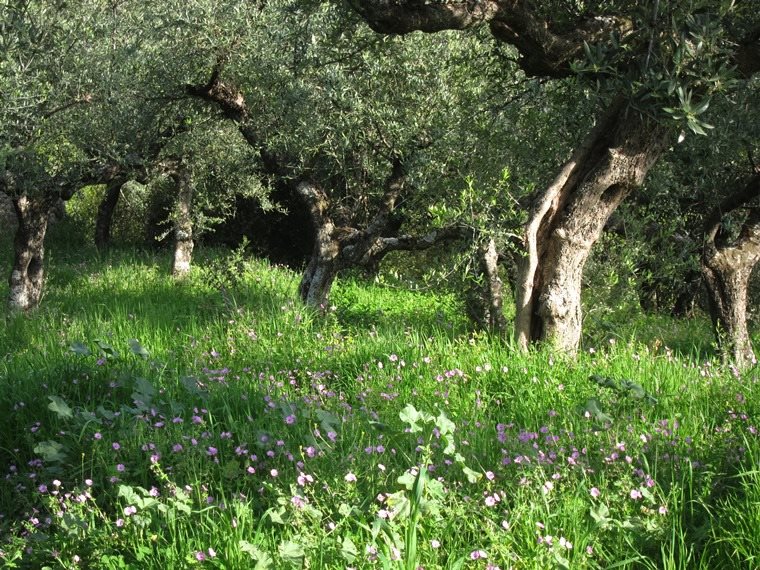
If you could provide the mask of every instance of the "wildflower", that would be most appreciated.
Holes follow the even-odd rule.
[[[93,483],[92,479],[88,479],[90,478],[86,479],[85,478],[85,482],[84,480],[86,486],[90,487],[94,484]]]
[[[509,521],[505,520],[504,519],[501,523],[501,525],[503,529],[508,531],[510,529],[510,525]]]
[[[668,513],[668,510],[666,506],[662,505],[661,505],[658,510],[659,514],[664,516],[665,515]]]
[[[47,485],[43,484],[42,484],[38,487],[38,491],[43,494],[47,493],[48,489]]]
[[[441,543],[436,539],[432,539],[430,542],[431,547],[434,549],[436,549],[440,547]]]
[[[209,547],[208,550],[208,554],[210,558],[216,557],[216,551],[211,547]]]
[[[600,490],[596,487],[592,487],[590,490],[590,493],[593,498],[598,498],[601,494]]]
[[[206,557],[205,553],[202,551],[196,551],[195,553],[195,557],[198,562],[202,562],[205,561]]]
[[[475,560],[482,559],[486,559],[488,556],[486,552],[482,550],[475,550],[470,553],[470,559]]]
[[[631,499],[636,500],[642,498],[643,495],[639,489],[633,489],[630,491],[630,495]]]
[[[207,453],[208,455],[213,457],[217,455],[218,454],[218,450],[216,447],[210,446],[207,449]]]
[[[492,481],[495,479],[495,474],[491,471],[486,471],[485,474],[487,480]]]
[[[120,443],[118,442],[113,442],[112,445],[113,450],[118,451],[121,447]]]
[[[296,421],[296,416],[292,414],[289,414],[285,419],[285,423],[288,425],[293,425]]]
[[[130,516],[136,513],[138,509],[134,506],[131,505],[126,507],[123,510],[125,516]]]
[[[102,439],[102,434],[100,432],[96,432],[93,437],[96,440],[98,440]]]
[[[116,520],[115,523],[118,528],[120,528],[124,526],[124,519],[120,518]]]
[[[304,507],[306,503],[303,497],[297,496],[299,495],[294,495],[291,500],[291,503],[297,508],[302,508]]]
[[[270,475],[274,478],[278,477],[279,473],[277,469],[271,469],[270,471]]]
[[[350,482],[349,483],[358,481],[356,475],[350,472],[346,474],[344,478],[346,482]]]
[[[116,465],[116,470],[119,472],[124,472],[126,468],[125,465],[120,463]]]
[[[54,481],[53,479],[53,485],[56,487],[60,487],[62,484],[60,480],[55,479]]]

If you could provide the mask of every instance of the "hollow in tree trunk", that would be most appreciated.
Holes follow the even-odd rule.
[[[746,187],[728,197],[712,214],[706,222],[706,237],[702,257],[702,273],[708,294],[708,304],[718,345],[726,360],[731,362],[740,370],[757,363],[747,327],[747,304],[749,280],[753,269],[760,259],[760,210],[753,208],[747,217],[737,238],[730,243],[717,243],[722,217],[760,195],[760,172],[754,176]]]
[[[31,198],[25,194],[13,199],[14,208],[18,222],[14,242],[14,258],[12,270],[9,282],[10,288],[8,302],[9,309],[26,311],[37,306],[41,300],[44,276],[44,240],[53,203],[46,197]]]
[[[176,183],[177,195],[174,216],[174,229],[175,243],[172,273],[174,277],[183,277],[189,273],[193,248],[192,204],[193,196],[193,188],[190,173],[186,165],[180,164],[172,177]]]
[[[515,334],[517,345],[524,350],[535,341],[545,341],[556,349],[569,354],[577,353],[581,336],[581,285],[583,269],[589,254],[610,216],[625,197],[642,183],[647,173],[664,150],[665,129],[643,117],[623,100],[619,99],[612,103],[597,125],[585,138],[550,186],[540,194],[535,202],[526,225],[524,236],[526,255],[520,263],[516,288],[516,309]]]
[[[110,246],[112,221],[114,212],[121,194],[122,180],[113,180],[107,185],[105,194],[99,205],[96,219],[95,230],[95,245],[100,250],[106,249]]]

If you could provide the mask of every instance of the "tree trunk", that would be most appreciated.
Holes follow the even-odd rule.
[[[506,322],[503,312],[503,283],[498,274],[498,265],[499,257],[494,240],[490,239],[487,245],[479,248],[478,257],[477,280],[483,282],[478,284],[470,301],[470,316],[482,329],[501,335],[506,331]]]
[[[643,182],[645,176],[664,150],[664,129],[642,117],[619,98],[610,108],[573,154],[554,181],[536,200],[525,229],[524,244],[527,254],[520,263],[516,291],[516,310],[515,335],[518,346],[525,350],[532,342],[545,341],[557,349],[569,354],[577,353],[581,336],[581,285],[583,269],[589,254],[610,216],[625,197]]]
[[[760,209],[752,209],[737,238],[730,244],[717,244],[716,239],[720,229],[722,217],[760,195],[760,173],[754,176],[746,187],[730,196],[711,214],[706,223],[706,238],[702,256],[702,273],[708,294],[708,304],[718,345],[726,360],[732,361],[737,368],[743,369],[757,363],[748,331],[746,315],[749,279],[754,267],[760,259]]]
[[[329,202],[327,197],[317,185],[310,182],[300,182],[297,187],[297,191],[305,201],[310,210],[314,233],[314,249],[299,286],[299,294],[303,302],[308,306],[323,310],[326,306],[328,295],[339,269],[338,262],[341,246],[336,236],[336,228],[334,223],[327,213]]]
[[[174,215],[174,226],[175,244],[172,273],[175,278],[183,277],[189,273],[194,244],[193,239],[192,211],[193,189],[190,173],[186,165],[180,163],[177,170],[172,176],[175,181],[177,189],[177,196]]]
[[[95,231],[95,244],[98,250],[105,250],[110,246],[112,221],[114,212],[121,194],[122,180],[113,180],[107,186],[105,194],[99,206],[96,220]]]
[[[21,310],[25,311],[36,307],[39,303],[41,298],[44,278],[44,240],[52,205],[49,199],[43,198],[33,198],[23,195],[12,200],[18,222],[14,242],[14,258],[12,270],[9,281],[10,289],[8,301],[9,309],[13,311]]]

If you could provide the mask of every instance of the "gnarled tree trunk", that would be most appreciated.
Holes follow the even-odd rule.
[[[180,163],[172,176],[176,184],[177,194],[174,216],[174,228],[175,244],[172,271],[173,277],[183,277],[189,273],[194,244],[193,239],[192,211],[193,189],[190,173],[186,165]]]
[[[731,243],[717,243],[722,217],[760,195],[760,174],[756,174],[746,187],[730,196],[713,212],[706,222],[706,237],[702,257],[702,274],[707,289],[709,308],[718,344],[726,359],[732,362],[739,369],[747,368],[757,362],[748,332],[746,315],[749,278],[754,267],[760,259],[760,210],[756,208],[751,210],[737,238]]]
[[[13,311],[20,310],[25,311],[35,307],[39,304],[42,294],[44,275],[44,240],[52,207],[54,203],[46,197],[39,197],[33,198],[24,194],[17,198],[12,199],[18,223],[14,241],[14,257],[12,270],[9,280],[10,290],[8,300],[9,309]]]
[[[96,219],[94,240],[96,246],[100,251],[110,247],[112,221],[114,212],[119,200],[122,186],[124,181],[119,179],[108,183],[105,194],[99,205]]]
[[[331,288],[339,269],[338,258],[341,248],[336,232],[335,224],[327,213],[329,202],[327,196],[316,184],[306,181],[298,183],[297,190],[308,206],[314,227],[314,249],[299,286],[299,294],[302,300],[307,306],[324,309]]]
[[[664,149],[665,130],[646,119],[621,99],[614,102],[581,144],[553,182],[535,201],[524,233],[524,246],[527,254],[520,264],[516,289],[516,309],[515,336],[519,347],[524,349],[536,341],[545,341],[565,353],[574,354],[578,350],[581,334],[581,285],[583,269],[591,249],[610,216],[625,197],[640,184]]]

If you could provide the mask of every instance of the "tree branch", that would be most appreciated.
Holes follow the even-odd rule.
[[[723,217],[744,205],[748,202],[760,195],[760,171],[752,176],[746,185],[742,188],[732,193],[717,206],[710,214],[705,221],[705,250],[714,252],[718,250],[715,240],[721,226]],[[749,218],[754,218],[751,214]]]

